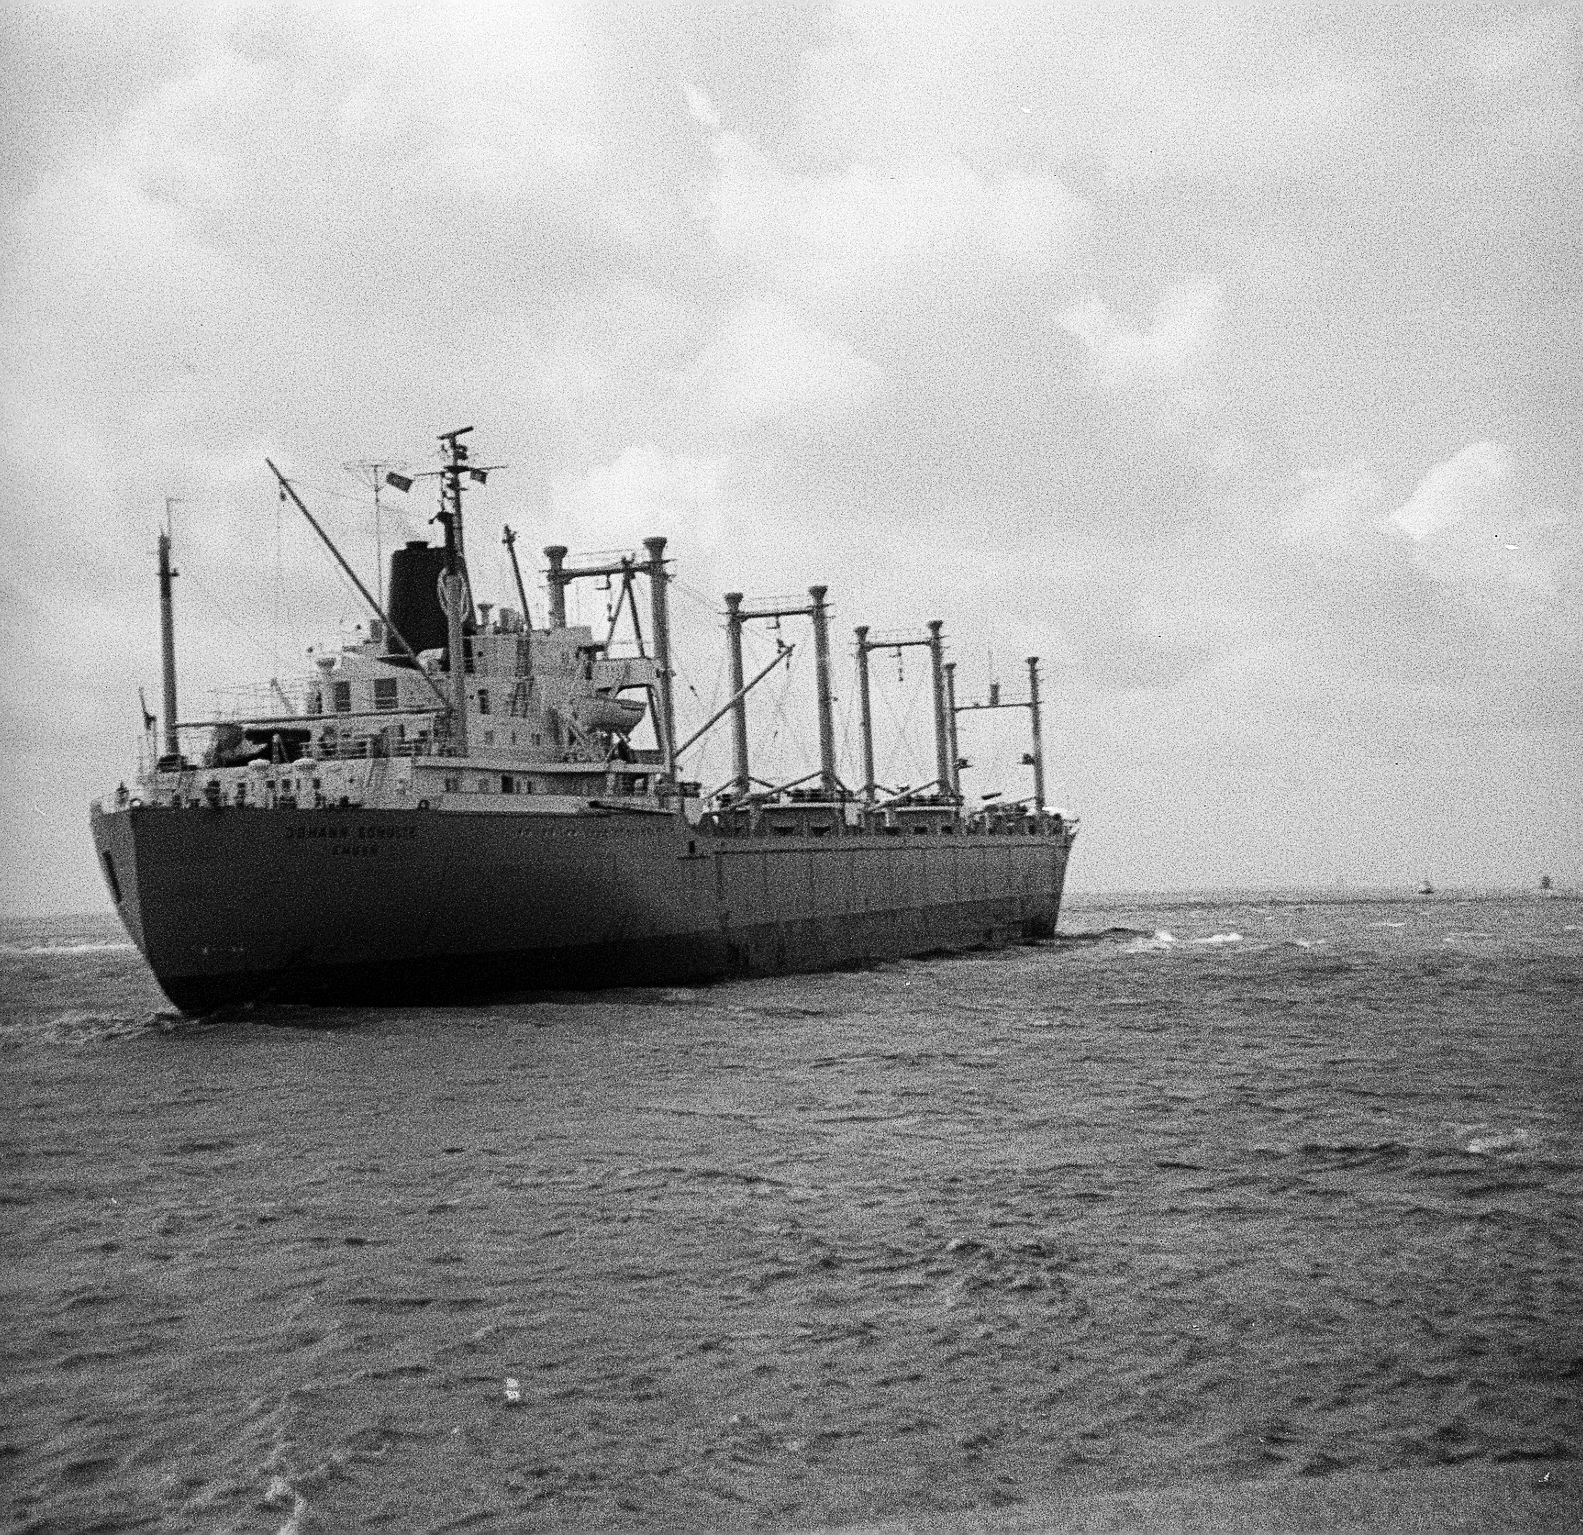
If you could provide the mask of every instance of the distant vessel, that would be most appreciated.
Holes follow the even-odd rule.
[[[1435,894],[1435,889],[1428,877],[1425,877],[1418,888],[1417,894],[1421,896],[1431,896]]]
[[[676,742],[664,537],[645,539],[644,551],[574,568],[564,546],[548,546],[549,625],[533,628],[510,529],[504,530],[520,608],[473,601],[465,556],[462,491],[488,469],[469,465],[465,427],[442,437],[440,548],[412,541],[391,557],[388,608],[373,599],[280,470],[268,466],[363,595],[373,615],[366,637],[319,657],[307,678],[222,718],[178,721],[170,533],[159,538],[163,689],[161,743],[145,711],[146,756],[134,785],[91,807],[91,835],[117,911],[168,997],[188,1013],[253,1000],[358,1003],[807,970],[1052,936],[1077,823],[1046,807],[1037,657],[1028,659],[1028,700],[957,705],[939,621],[919,637],[874,639],[856,630],[863,783],[852,792],[837,774],[825,586],[809,587],[809,603],[748,609],[740,592],[724,598],[732,696],[703,728],[730,717],[733,777],[710,798],[678,773],[678,759],[704,733]],[[741,632],[749,621],[811,620],[818,694],[819,768],[791,784],[767,785],[750,775],[746,698],[787,653],[745,681]],[[867,656],[911,644],[930,650],[936,778],[919,790],[882,791],[874,770]],[[959,714],[982,708],[1025,708],[1031,718],[1032,795],[965,813],[956,740]],[[589,577],[620,585],[615,614],[628,604],[639,654],[625,656],[566,616],[566,587]],[[639,629],[638,579],[649,583],[649,649]],[[659,746],[634,748],[629,736],[647,716]]]
[[[1540,876],[1539,885],[1539,889],[1543,892],[1550,893],[1553,888],[1552,880],[1550,874],[1544,874]]]

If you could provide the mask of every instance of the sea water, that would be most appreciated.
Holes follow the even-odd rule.
[[[0,1450],[7,1520],[16,1528],[252,1530],[786,1527],[1012,1504],[1057,1493],[1574,1456],[1582,1449],[1583,903],[1563,898],[1321,899],[1250,897],[1071,905],[1053,943],[844,973],[413,1011],[275,1009],[192,1023],[171,1014],[120,929],[102,918],[11,923],[0,932],[5,1274]]]

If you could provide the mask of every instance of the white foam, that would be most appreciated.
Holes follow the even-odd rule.
[[[1526,1130],[1518,1129],[1508,1132],[1492,1131],[1474,1136],[1467,1143],[1464,1149],[1471,1155],[1485,1155],[1521,1149],[1528,1144],[1529,1136]]]
[[[264,1501],[267,1506],[278,1507],[290,1500],[292,1505],[290,1514],[276,1535],[303,1535],[308,1508],[307,1499],[284,1477],[277,1472],[272,1478],[264,1494]]]
[[[1242,934],[1234,932],[1229,933],[1219,933],[1189,940],[1192,943],[1200,945],[1223,945],[1243,942]]]
[[[122,952],[131,950],[134,946],[130,941],[99,941],[97,942],[26,944],[0,945],[0,953],[15,955],[63,955],[102,952]]]
[[[1156,930],[1151,936],[1135,938],[1125,946],[1123,952],[1129,953],[1160,952],[1167,951],[1176,945],[1177,939],[1167,930]]]
[[[144,1033],[158,1022],[155,1018],[103,1013],[83,1010],[68,1010],[51,1016],[45,1021],[44,1036],[55,1044],[86,1044],[113,1039],[132,1037]]]

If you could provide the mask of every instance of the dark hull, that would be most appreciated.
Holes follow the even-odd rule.
[[[827,969],[1047,936],[1055,931],[1069,846],[1067,837],[974,836],[706,839],[673,818],[631,815],[526,815],[504,812],[177,810],[132,807],[93,816],[93,837],[123,920],[170,1000],[187,1013],[258,1000],[331,1004],[414,1003],[572,988],[689,983],[731,976]]]

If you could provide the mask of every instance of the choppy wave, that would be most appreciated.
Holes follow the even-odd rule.
[[[45,1039],[54,1044],[83,1045],[127,1039],[173,1027],[179,1022],[179,1015],[173,1013],[121,1014],[72,1009],[50,1015],[44,1020],[42,1032]]]
[[[1183,945],[1198,947],[1218,947],[1243,943],[1243,935],[1238,932],[1215,932],[1210,934],[1181,938],[1166,929],[1159,929],[1133,936],[1125,943],[1124,952],[1135,954],[1171,951]]]
[[[1154,930],[1118,925],[1113,925],[1098,929],[1089,930],[1079,929],[1062,929],[1051,942],[1055,945],[1099,945],[1111,943],[1122,943],[1138,938],[1151,936]]]
[[[1574,1020],[1583,956],[1548,904],[1286,903],[1090,908],[1081,929],[1030,949],[847,973],[410,1012],[261,1009],[176,1029],[134,952],[92,951],[76,966],[0,951],[6,1148],[5,1213],[17,1228],[0,1413],[29,1427],[4,1452],[18,1528],[353,1529],[380,1519],[399,1528],[800,1528],[910,1520],[1062,1493],[1577,1456],[1580,1154],[1570,1106],[1583,1099]]]

